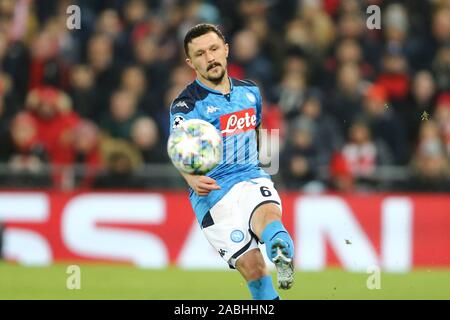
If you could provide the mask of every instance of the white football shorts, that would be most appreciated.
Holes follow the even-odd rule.
[[[202,229],[207,239],[224,260],[229,264],[230,268],[235,268],[236,261],[245,253],[253,249],[258,248],[258,239],[251,228],[250,221],[253,214],[259,206],[268,203],[272,203],[282,209],[280,198],[271,180],[267,178],[256,178],[246,181],[240,182],[233,186],[227,194],[218,202],[213,206],[205,217],[202,223]]]

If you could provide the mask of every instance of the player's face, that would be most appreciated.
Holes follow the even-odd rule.
[[[199,37],[195,38],[188,44],[189,56],[186,61],[190,67],[196,71],[198,77],[205,79],[214,83],[220,83],[225,75],[226,74],[227,60],[229,50],[227,45],[215,32],[210,32]]]

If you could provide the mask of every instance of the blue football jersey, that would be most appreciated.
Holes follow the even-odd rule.
[[[197,79],[186,87],[186,88],[173,102],[170,109],[170,125],[171,131],[183,122],[190,119],[200,119],[210,122],[222,134],[223,144],[223,154],[222,161],[206,175],[216,180],[221,189],[212,191],[206,196],[199,196],[189,187],[189,193],[190,201],[198,221],[202,225],[203,219],[208,212],[236,183],[251,179],[263,177],[271,178],[259,165],[257,145],[256,127],[260,124],[262,99],[258,87],[252,82],[230,78],[231,89],[229,94],[224,94],[206,86]]]

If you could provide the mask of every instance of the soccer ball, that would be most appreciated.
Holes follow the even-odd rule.
[[[178,124],[172,132],[168,140],[167,149],[172,162],[177,169],[183,172],[191,174],[202,175],[212,170],[220,161],[222,157],[222,139],[219,133],[213,125],[201,119],[191,119]]]

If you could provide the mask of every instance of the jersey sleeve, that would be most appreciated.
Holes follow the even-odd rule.
[[[172,103],[170,107],[170,133],[176,128],[181,125],[185,121],[191,119],[197,118],[195,108],[195,101],[191,98],[187,96],[182,95],[175,99]]]

